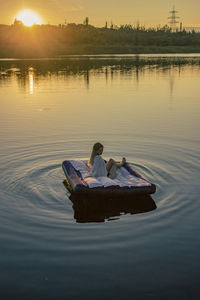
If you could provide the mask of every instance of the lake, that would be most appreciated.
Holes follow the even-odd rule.
[[[0,156],[0,221],[1,225],[0,236],[0,299],[185,299],[198,299],[199,290],[200,262],[199,256],[200,240],[199,228],[200,224],[200,186],[199,181],[200,169],[199,165],[200,157],[200,56],[156,56],[114,55],[112,56],[74,56],[55,59],[31,60],[0,60],[0,137],[1,141]],[[132,202],[128,206],[124,203],[120,203],[120,209],[114,202],[108,211],[90,212],[90,206],[86,212],[74,206],[63,183],[65,177],[61,165],[65,159],[88,159],[93,145],[97,140],[104,144],[103,158],[107,159],[111,157],[120,160],[124,155],[132,167],[157,186],[157,191],[146,203],[147,207],[140,207]]]

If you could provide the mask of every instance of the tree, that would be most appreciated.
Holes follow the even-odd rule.
[[[16,26],[20,26],[24,25],[22,21],[21,21],[16,18],[15,19],[13,25]]]
[[[89,18],[87,17],[86,17],[83,23],[85,26],[88,26],[89,22]]]

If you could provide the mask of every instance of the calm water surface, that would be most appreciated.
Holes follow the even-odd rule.
[[[81,57],[52,60],[0,60],[0,136],[1,142],[0,155],[0,220],[1,224],[0,237],[0,299],[159,299],[198,299],[200,268],[199,252],[200,244],[200,188],[199,184],[200,136],[200,83],[200,57],[152,57],[118,56],[113,58],[105,57]],[[63,184],[64,175],[61,166],[62,161],[66,159],[87,159],[94,141],[101,141],[105,146],[104,157],[119,159],[123,156],[144,176],[157,185],[157,193],[151,197],[158,208],[145,212],[121,207],[119,211],[113,206],[111,212],[105,212],[100,222],[95,216],[79,218],[75,209]]]

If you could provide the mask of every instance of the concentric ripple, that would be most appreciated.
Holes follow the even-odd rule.
[[[63,159],[79,159],[77,157],[73,157],[72,154],[76,149],[68,149],[69,154],[66,155],[66,142],[59,142],[60,151],[52,151],[56,144],[44,144],[28,146],[18,147],[4,159],[4,163],[2,169],[4,168],[4,175],[0,183],[4,186],[5,193],[4,197],[12,197],[12,205],[15,210],[22,213],[31,218],[33,211],[37,216],[41,216],[47,219],[53,217],[59,224],[67,216],[68,222],[73,223],[73,215],[72,204],[68,197],[70,195],[64,187],[62,183],[64,176],[61,165]],[[170,145],[163,145],[160,158],[156,157],[154,150],[156,147],[155,143],[143,143],[143,149],[139,140],[134,144],[134,157],[128,153],[124,153],[131,165],[146,178],[155,183],[157,187],[157,191],[153,198],[156,202],[159,211],[159,207],[162,207],[162,213],[158,212],[158,216],[166,219],[170,214],[170,222],[174,222],[172,216],[174,211],[179,214],[187,208],[188,202],[187,198],[191,192],[192,186],[197,184],[197,180],[189,178],[193,172],[197,172],[198,152],[188,148],[184,148],[179,145],[173,145],[173,154],[170,150]],[[153,213],[143,217],[148,218],[148,222],[151,222],[151,218],[155,218]],[[197,203],[195,201],[190,208],[195,211]],[[185,196],[182,201],[179,200],[183,191]],[[116,156],[113,151],[112,156],[120,159],[117,152]],[[87,156],[87,152],[81,154],[85,159]],[[126,216],[126,220],[130,220],[130,217]],[[146,149],[148,146],[148,157]],[[160,221],[158,217],[157,221]]]
[[[196,278],[199,279],[199,206],[200,202],[199,169],[200,153],[199,149],[199,67],[198,63],[175,67],[167,61],[162,65],[156,65],[162,58],[148,64],[133,60],[129,57],[125,62],[111,59],[101,60],[82,58],[80,65],[79,59],[28,62],[3,62],[2,71],[9,70],[0,80],[0,96],[2,109],[0,113],[0,136],[2,143],[0,150],[0,206],[1,240],[0,263],[2,270],[0,277],[2,298],[36,299],[80,299],[80,294],[83,299],[145,299],[144,295],[153,299],[171,299],[172,294],[184,299],[178,292],[186,289],[189,296],[194,295]],[[101,141],[104,145],[103,157],[107,160],[111,157],[118,160],[125,156],[127,160],[143,177],[156,184],[157,190],[147,202],[142,199],[142,207],[126,201],[105,206],[92,199],[89,206],[80,207],[70,200],[70,194],[62,183],[65,177],[61,165],[65,159],[88,159],[92,146],[95,141]]]

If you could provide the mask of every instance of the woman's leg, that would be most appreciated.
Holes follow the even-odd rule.
[[[109,160],[106,164],[106,168],[108,173],[109,173],[112,167],[115,162],[113,159],[109,159]]]
[[[109,172],[109,177],[110,179],[114,179],[116,177],[116,173],[118,168],[116,163],[114,164],[113,164]]]
[[[107,161],[106,167],[108,174],[109,178],[114,179],[116,176],[117,166],[116,162],[112,159],[109,159],[108,163]]]
[[[125,165],[126,160],[127,159],[123,158],[121,163],[114,161],[116,160],[111,159],[107,162],[106,167],[107,171],[109,175],[109,178],[114,179],[116,177],[116,173],[117,169],[119,169],[124,163]]]

